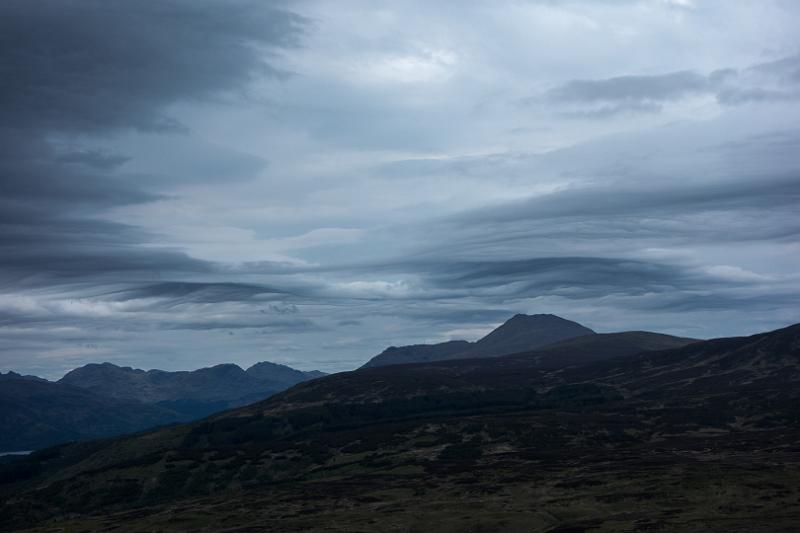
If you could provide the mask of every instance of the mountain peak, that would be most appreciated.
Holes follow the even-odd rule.
[[[503,324],[518,323],[550,323],[565,322],[575,324],[577,323],[563,318],[554,314],[530,314],[518,313],[513,316]]]
[[[254,364],[245,370],[247,374],[268,383],[275,382],[281,383],[285,387],[291,386],[297,383],[326,375],[325,373],[316,370],[310,371],[301,371],[282,364],[267,361],[263,361]]]
[[[576,322],[568,320],[553,314],[516,314],[500,326],[475,343],[474,348],[470,350],[470,357],[497,356],[532,350],[556,342],[582,336],[595,334],[594,331]]]
[[[513,316],[486,336],[474,343],[461,340],[428,345],[424,344],[388,348],[365,364],[365,368],[396,364],[416,363],[452,359],[501,356],[535,349],[553,343],[581,336],[595,334],[594,331],[578,323],[550,314],[536,314],[530,315],[521,313]]]

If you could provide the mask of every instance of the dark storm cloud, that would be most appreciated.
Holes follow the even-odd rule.
[[[11,0],[0,4],[0,251],[0,279],[46,285],[62,278],[97,277],[118,274],[120,279],[173,272],[209,272],[210,266],[176,251],[141,247],[152,237],[128,226],[99,220],[105,209],[152,201],[161,196],[141,186],[143,179],[114,172],[128,156],[95,149],[62,147],[62,138],[92,139],[126,130],[179,131],[184,128],[167,114],[170,104],[216,98],[237,90],[254,77],[283,75],[263,60],[275,49],[297,46],[306,21],[284,9],[255,2],[198,2],[183,0],[132,2],[85,0],[66,4],[50,1]],[[264,163],[247,161],[248,169]]]
[[[96,244],[83,246],[72,241],[55,250],[46,248],[34,249],[29,245],[16,248],[19,253],[14,256],[15,248],[7,245],[2,246],[3,253],[13,254],[11,258],[3,260],[4,268],[0,282],[4,285],[14,284],[34,287],[65,283],[78,284],[82,282],[96,284],[114,284],[124,281],[134,282],[141,279],[154,278],[178,273],[189,274],[205,274],[213,272],[212,265],[204,261],[194,259],[179,251],[161,250],[142,250],[131,244],[113,250]]]
[[[52,216],[80,210],[93,210],[154,200],[157,195],[139,189],[135,184],[120,180],[97,169],[74,165],[62,160],[62,156],[42,139],[48,132],[39,132],[35,135],[22,135],[28,132],[15,132],[0,125],[0,200],[8,208],[16,205],[31,213],[48,213]]]
[[[57,155],[55,159],[61,163],[65,163],[76,164],[99,170],[111,170],[121,165],[130,159],[129,157],[116,154],[111,154],[101,150],[80,150],[65,152]]]
[[[137,128],[147,130],[171,130],[180,126],[163,111],[165,106],[178,101],[213,97],[224,91],[238,89],[255,75],[279,73],[263,61],[264,48],[296,46],[305,23],[303,19],[286,11],[256,2],[199,2],[184,0],[134,2],[86,0],[65,4],[43,0],[10,0],[0,4],[0,46],[3,70],[0,94],[4,123],[40,131],[100,132],[120,128]]]

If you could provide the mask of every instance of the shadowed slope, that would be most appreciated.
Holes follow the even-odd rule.
[[[160,425],[181,421],[182,417],[177,413],[160,407],[144,405],[139,402],[102,397],[82,389],[37,378],[19,377],[15,379],[7,376],[0,376],[0,451],[29,450],[68,441],[89,439],[124,434]]]

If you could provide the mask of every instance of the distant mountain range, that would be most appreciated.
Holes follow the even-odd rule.
[[[83,389],[38,378],[10,373],[0,375],[0,452],[37,449],[59,443],[119,435],[188,419],[167,409],[131,400],[122,400],[104,397]]]
[[[380,366],[438,361],[445,360],[505,356],[534,350],[563,341],[597,335],[594,331],[578,323],[550,314],[539,314],[533,315],[517,314],[484,337],[475,342],[458,340],[435,344],[424,344],[388,348],[365,364],[362,368],[371,368]],[[663,349],[681,346],[693,340],[646,332],[630,332],[623,337],[618,335],[604,341],[601,337],[597,342],[616,343],[626,353],[623,345],[639,351],[650,349]],[[596,346],[594,342],[590,340],[590,346]],[[581,346],[581,340],[574,347]]]
[[[91,364],[75,369],[55,383],[35,376],[24,376],[11,372],[0,375],[0,452],[36,449],[63,442],[112,436],[139,431],[161,425],[194,420],[222,410],[245,405],[265,398],[301,382],[326,375],[320,371],[304,372],[271,362],[261,362],[245,370],[231,363],[192,371],[169,372],[158,370],[143,370],[117,366],[111,363]]]
[[[104,397],[119,399],[134,400],[167,408],[191,418],[204,416],[213,412],[254,402],[301,382],[326,375],[318,371],[304,372],[282,365],[269,362],[260,362],[245,370],[234,364],[223,364],[191,371],[143,370],[119,366],[109,363],[89,364],[71,371],[57,382],[87,390]]]
[[[0,467],[0,529],[38,526],[67,531],[204,529],[213,530],[317,530],[332,523],[340,531],[372,531],[385,519],[399,530],[476,531],[625,531],[657,529],[667,531],[794,531],[800,516],[800,409],[800,325],[752,336],[697,341],[644,332],[585,335],[505,357],[466,358],[360,369],[302,383],[269,399],[191,423],[120,438],[48,449]],[[670,344],[681,347],[648,350]]]

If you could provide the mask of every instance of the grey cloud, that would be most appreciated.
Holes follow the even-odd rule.
[[[622,76],[600,80],[574,80],[548,91],[545,96],[549,100],[559,102],[626,102],[634,104],[640,104],[650,102],[670,101],[682,98],[688,95],[708,91],[712,84],[711,78],[690,71],[681,71],[666,74],[651,76]]]
[[[122,224],[104,221],[102,217],[108,208],[151,202],[163,196],[143,186],[141,176],[121,175],[117,170],[128,156],[93,148],[63,146],[63,138],[95,139],[124,130],[160,131],[181,129],[166,109],[173,103],[219,98],[225,92],[236,91],[256,76],[276,76],[281,74],[264,60],[277,50],[297,46],[308,22],[279,6],[247,1],[229,3],[180,0],[134,3],[83,0],[66,5],[44,0],[13,0],[0,4],[0,62],[4,70],[0,85],[0,226],[0,280],[36,284],[73,282],[82,277],[105,283],[161,276],[176,272],[210,272],[211,266],[177,251],[145,247],[154,237]],[[263,161],[237,157],[238,172],[247,174],[263,167]],[[231,169],[232,162],[226,159],[216,173]]]
[[[627,101],[627,102],[610,105],[606,104],[594,109],[562,112],[561,116],[568,118],[603,119],[625,114],[644,114],[657,113],[663,110],[663,105],[655,102],[645,102]]]
[[[517,296],[538,296],[546,294],[555,294],[572,299],[596,297],[611,293],[637,294],[647,292],[661,292],[685,283],[689,276],[678,267],[637,260],[591,257],[545,257],[528,259],[497,261],[461,262],[450,264],[433,274],[434,284],[451,289],[488,289],[499,294]],[[508,290],[497,290],[505,286]]]
[[[783,102],[800,100],[800,54],[756,64],[744,70],[734,83],[723,86],[717,91],[716,97],[720,104],[732,106],[756,102]]]
[[[689,312],[705,311],[710,312],[724,312],[731,309],[744,310],[751,312],[773,312],[778,309],[792,308],[800,297],[800,291],[793,290],[788,293],[778,294],[738,294],[727,292],[720,292],[712,294],[699,290],[665,295],[661,299],[633,304],[637,308],[648,311]]]
[[[337,321],[336,326],[342,327],[355,326],[360,326],[364,323],[358,320],[351,319],[347,319],[345,320]]]
[[[251,301],[261,296],[268,295],[281,295],[286,293],[265,286],[241,283],[171,281],[141,286],[106,294],[106,296],[118,301],[126,301],[153,298],[167,300],[171,306],[189,303],[211,303]]]
[[[55,158],[57,162],[62,163],[80,164],[98,170],[111,170],[123,164],[131,158],[117,154],[113,154],[100,150],[90,150],[83,150],[71,151],[58,154]]]
[[[538,220],[565,217],[590,217],[600,215],[627,216],[659,213],[694,212],[705,210],[723,210],[739,208],[791,207],[800,201],[800,168],[797,172],[776,176],[762,176],[757,179],[750,179],[712,183],[702,182],[697,185],[672,186],[668,179],[655,177],[638,188],[614,187],[591,187],[561,191],[510,204],[486,208],[459,215],[455,218],[463,223],[478,224],[489,221],[508,222],[519,220]]]
[[[731,88],[719,91],[716,96],[719,103],[726,105],[737,105],[754,102],[775,102],[800,100],[800,90],[791,91],[760,88]]]
[[[439,326],[443,324],[471,324],[484,325],[504,321],[516,313],[514,310],[509,308],[497,309],[464,309],[460,307],[464,304],[460,303],[454,306],[433,306],[429,309],[418,310],[410,309],[405,311],[405,315],[416,320],[422,320],[429,323],[434,326]]]
[[[682,313],[710,311],[724,312],[733,309],[764,313],[791,308],[800,294],[795,288],[774,284],[766,279],[761,287],[752,280],[724,278],[702,269],[692,268],[684,265],[620,257],[568,256],[475,261],[443,259],[447,252],[442,250],[441,255],[418,261],[398,262],[383,267],[386,271],[413,272],[432,290],[438,291],[442,300],[459,300],[462,307],[467,298],[479,298],[484,303],[492,302],[499,305],[516,303],[518,311],[529,312],[533,302],[574,302],[562,305],[569,309],[582,302],[594,307],[607,300],[611,306],[647,312]],[[461,323],[485,325],[503,320],[515,312],[509,307],[479,310],[451,309],[436,303],[424,310],[405,309],[402,316],[420,320],[434,327]],[[547,304],[539,303],[536,308],[547,309]]]
[[[176,129],[176,121],[163,114],[164,106],[180,100],[209,98],[223,91],[237,88],[257,74],[276,73],[263,59],[264,53],[259,47],[295,47],[306,23],[302,18],[282,9],[247,1],[230,3],[180,0],[136,3],[84,0],[65,6],[45,0],[10,0],[0,4],[0,44],[4,70],[0,90],[0,98],[5,124],[28,128],[84,132],[131,127],[155,131]]]
[[[775,77],[780,81],[787,84],[800,84],[800,54],[786,57],[773,61],[765,62],[754,66],[749,70]]]
[[[259,330],[263,333],[300,333],[323,330],[323,328],[311,320],[299,318],[295,319],[283,319],[266,321],[262,319],[243,320],[239,317],[232,317],[226,320],[201,320],[173,321],[161,324],[161,329],[175,330]]]
[[[606,118],[625,113],[653,113],[661,111],[664,104],[678,101],[691,96],[704,95],[714,95],[720,104],[731,106],[752,102],[780,102],[800,99],[800,54],[768,62],[756,64],[741,70],[730,68],[719,69],[706,74],[687,70],[655,75],[630,75],[601,79],[576,79],[557,86],[545,92],[542,96],[523,99],[521,103],[526,106],[542,102],[553,104],[579,107],[561,113],[565,117],[596,119]]]

